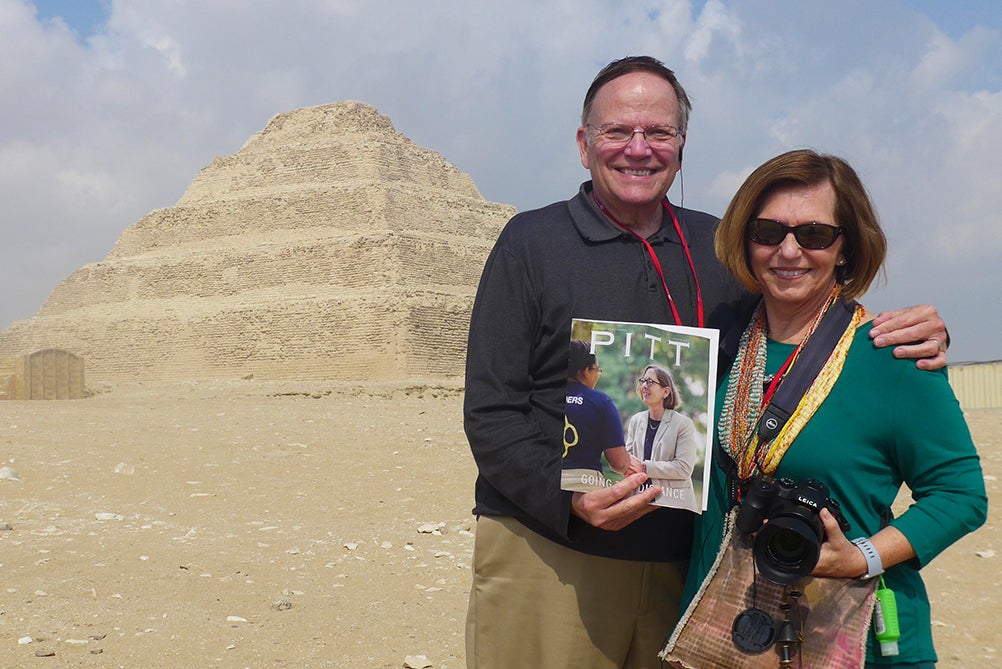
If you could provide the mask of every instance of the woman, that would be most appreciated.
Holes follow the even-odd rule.
[[[719,547],[724,516],[736,502],[733,490],[760,474],[797,480],[810,476],[826,484],[851,528],[844,534],[827,508],[819,513],[826,535],[813,576],[853,578],[883,575],[887,586],[895,593],[901,634],[896,653],[883,655],[871,628],[866,667],[932,668],[937,660],[932,642],[929,601],[918,571],[940,552],[985,521],[987,502],[979,460],[961,411],[944,372],[925,372],[869,342],[872,315],[858,304],[833,353],[807,391],[794,419],[770,442],[757,437],[757,421],[770,396],[797,367],[796,354],[820,318],[836,302],[854,300],[866,291],[885,260],[886,242],[868,196],[856,173],[841,159],[803,150],[782,154],[755,170],[736,193],[716,233],[715,246],[720,261],[750,290],[762,293],[762,302],[745,331],[729,375],[718,392],[720,411],[717,434],[721,459],[732,473],[714,465],[707,511],[699,519],[686,600],[692,597],[708,572]],[[893,519],[890,507],[903,483],[910,489],[913,503],[901,516]]]
[[[601,457],[603,453],[613,470],[621,474],[629,469],[630,459],[624,444],[621,418],[611,398],[595,389],[602,371],[587,343],[574,339],[570,342],[564,435],[564,449],[561,489],[582,492],[597,490],[612,483],[603,475]]]
[[[626,443],[631,459],[631,470],[646,472],[654,484],[662,487],[663,492],[653,503],[699,512],[701,505],[695,497],[691,476],[696,460],[698,440],[693,420],[675,410],[680,403],[673,378],[667,370],[657,365],[647,365],[637,383],[637,393],[649,409],[634,414],[628,421]]]

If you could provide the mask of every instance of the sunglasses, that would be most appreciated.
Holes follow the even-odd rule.
[[[840,227],[819,223],[810,223],[797,226],[787,226],[777,221],[768,219],[756,218],[749,223],[748,230],[748,238],[759,245],[774,246],[781,244],[788,234],[793,234],[798,244],[804,249],[817,250],[825,249],[831,246],[843,231]]]

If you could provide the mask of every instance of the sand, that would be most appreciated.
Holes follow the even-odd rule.
[[[320,382],[245,381],[130,383],[92,388],[93,396],[79,401],[0,402],[0,463],[21,480],[0,479],[0,529],[0,667],[424,667],[458,669],[464,666],[463,631],[473,543],[472,493],[475,470],[461,427],[460,387],[353,386]],[[1002,635],[1000,511],[993,506],[986,526],[949,549],[923,571],[933,603],[934,631],[943,669],[1002,667]],[[979,411],[967,416],[983,459],[990,499],[998,498],[1002,451],[1002,411]]]

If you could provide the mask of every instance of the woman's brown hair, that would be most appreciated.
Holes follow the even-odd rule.
[[[766,199],[778,189],[794,186],[812,186],[826,182],[830,183],[835,194],[834,216],[836,225],[842,228],[844,265],[836,268],[836,280],[844,286],[842,297],[853,300],[864,294],[880,271],[886,256],[886,239],[867,191],[853,168],[843,159],[809,150],[793,150],[774,157],[753,171],[734,196],[716,232],[715,251],[720,262],[751,292],[760,292],[760,287],[749,266],[747,227],[760,212]]]

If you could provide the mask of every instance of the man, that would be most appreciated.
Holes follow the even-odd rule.
[[[649,505],[662,491],[656,486],[631,496],[647,477],[639,472],[610,487],[590,493],[561,491],[560,480],[568,346],[572,318],[695,325],[728,330],[733,323],[744,325],[754,302],[720,266],[713,253],[714,216],[669,205],[665,197],[681,164],[691,103],[673,73],[652,57],[631,57],[609,63],[597,76],[586,94],[577,140],[583,165],[592,175],[573,199],[514,216],[501,234],[485,266],[471,320],[467,362],[465,428],[479,471],[474,512],[478,520],[467,631],[468,667],[660,667],[657,654],[676,620],[692,538],[692,513]],[[910,357],[936,355],[921,364],[942,366],[946,328],[932,309],[917,307],[878,319],[881,343],[927,341],[900,351]]]

